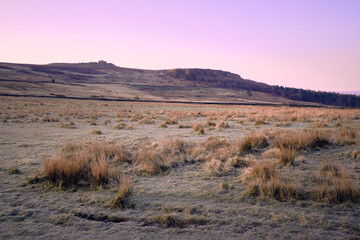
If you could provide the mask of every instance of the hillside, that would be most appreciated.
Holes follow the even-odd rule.
[[[268,104],[311,105],[329,105],[349,107],[360,107],[360,98],[353,95],[347,95],[273,86],[245,79],[236,74],[219,70],[201,69],[144,70],[119,67],[104,61],[74,64],[66,63],[57,63],[42,65],[0,63],[0,95],[10,95],[81,98],[120,100],[165,101],[190,102]]]

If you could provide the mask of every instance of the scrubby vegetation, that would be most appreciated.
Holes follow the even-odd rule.
[[[3,190],[4,204],[9,210],[4,213],[2,223],[19,223],[36,220],[38,225],[54,224],[68,230],[72,227],[88,229],[91,224],[97,227],[106,226],[116,230],[130,228],[134,231],[176,232],[187,236],[189,232],[197,234],[223,232],[236,239],[246,230],[252,238],[275,238],[280,232],[288,238],[300,238],[305,231],[307,237],[331,236],[335,233],[350,239],[358,236],[360,191],[359,181],[360,157],[360,110],[336,109],[233,106],[162,104],[151,104],[74,101],[27,99],[12,99],[5,105],[1,102],[0,119],[7,119],[1,123],[0,145],[3,156],[0,173]],[[96,129],[102,134],[89,134]],[[95,121],[98,125],[92,126],[91,121]],[[259,125],[255,121],[265,121]],[[316,123],[326,123],[322,127]]]

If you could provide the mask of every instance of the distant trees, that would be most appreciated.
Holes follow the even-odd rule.
[[[179,78],[196,83],[199,85],[218,88],[237,89],[247,90],[247,93],[254,91],[268,93],[274,96],[287,98],[288,99],[298,101],[313,102],[328,105],[344,107],[353,107],[360,108],[360,97],[358,96],[346,94],[340,94],[332,92],[315,91],[279,86],[273,86],[241,78],[240,76],[229,72],[206,69],[176,69],[167,72],[174,78]]]

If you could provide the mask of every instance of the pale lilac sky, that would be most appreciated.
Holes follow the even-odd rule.
[[[334,91],[349,90],[360,90],[360,0],[193,0],[100,0],[0,0],[0,62],[8,62],[41,64],[56,62],[83,62],[103,60],[125,67],[151,69],[190,68],[208,68],[225,70],[239,74],[245,78],[272,84],[308,89]]]

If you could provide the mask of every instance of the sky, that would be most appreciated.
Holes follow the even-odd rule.
[[[30,0],[0,0],[0,62],[43,64],[58,62],[86,62],[102,60],[124,67],[147,69],[208,68],[233,72],[244,78],[275,85],[325,91],[341,91],[360,90],[360,0],[165,0]]]

